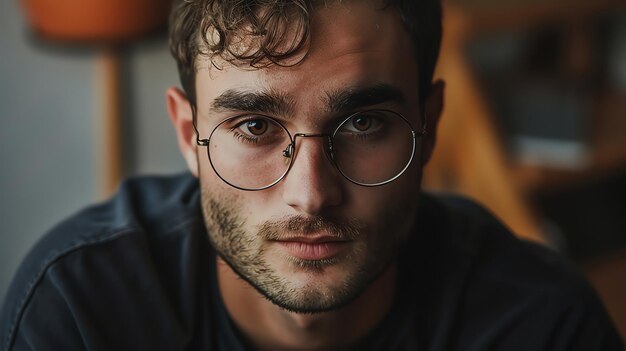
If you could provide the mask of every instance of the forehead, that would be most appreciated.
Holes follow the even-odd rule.
[[[247,67],[237,67],[225,62],[217,62],[218,69],[205,57],[199,58],[196,80],[197,99],[199,112],[208,109],[212,101],[226,91],[273,91],[289,98],[299,109],[310,110],[328,100],[328,95],[345,89],[353,89],[365,86],[385,85],[393,87],[403,92],[405,100],[409,103],[418,101],[417,67],[413,43],[402,22],[398,10],[392,6],[383,7],[376,2],[352,1],[321,5],[314,8],[311,21],[310,42],[305,55],[298,63],[286,66],[274,65],[258,69]]]

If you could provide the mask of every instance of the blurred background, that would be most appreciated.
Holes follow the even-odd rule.
[[[446,102],[435,154],[425,173],[424,186],[431,191],[456,191],[478,199],[522,237],[543,243],[578,264],[598,290],[623,336],[626,330],[626,0],[449,0],[446,5],[442,54],[436,75],[447,82]],[[58,221],[86,205],[107,198],[122,178],[139,174],[164,174],[186,170],[165,110],[164,91],[168,86],[179,84],[174,60],[169,55],[163,23],[168,0],[102,1],[109,4],[122,4],[113,17],[135,24],[145,17],[142,27],[127,26],[126,22],[113,23],[111,28],[97,28],[97,21],[69,26],[71,16],[88,17],[83,4],[77,1],[0,0],[0,261],[0,301],[20,261],[34,242]],[[62,7],[65,2],[80,10],[77,15]],[[62,29],[56,32],[52,21],[59,18]],[[50,3],[47,8],[37,8],[38,3]],[[87,35],[83,24],[94,30]]]
[[[87,205],[105,199],[119,178],[138,174],[179,172],[187,169],[177,147],[176,138],[166,113],[164,96],[166,87],[179,84],[176,65],[168,50],[163,21],[155,27],[148,24],[145,37],[130,30],[129,38],[119,39],[120,46],[113,48],[116,38],[91,42],[77,38],[61,40],[42,35],[31,25],[26,15],[25,5],[39,2],[46,4],[78,3],[77,9],[84,10],[85,1],[28,1],[0,0],[0,268],[0,301],[20,261],[35,241],[60,220]],[[129,1],[106,0],[102,3],[119,4],[133,10]],[[124,156],[112,160],[116,153]],[[115,130],[115,118],[120,122]]]

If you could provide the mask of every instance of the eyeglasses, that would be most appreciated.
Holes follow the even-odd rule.
[[[416,138],[425,135],[425,125],[421,131],[416,133],[407,119],[398,113],[390,110],[379,109],[357,112],[345,118],[331,134],[290,133],[278,120],[268,116],[253,114],[239,115],[225,119],[216,126],[207,139],[196,138],[198,145],[207,147],[208,158],[215,173],[226,183],[238,189],[252,191],[267,189],[281,181],[287,174],[293,165],[297,150],[296,139],[301,138],[323,138],[325,154],[338,171],[350,182],[363,186],[371,187],[383,185],[393,181],[402,175],[409,166],[415,154]]]

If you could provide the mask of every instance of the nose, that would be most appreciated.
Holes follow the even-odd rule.
[[[339,205],[343,199],[342,179],[327,157],[325,151],[325,137],[303,137],[297,141],[293,162],[290,170],[281,186],[283,200],[291,207],[302,213],[312,215],[320,215],[326,208]]]

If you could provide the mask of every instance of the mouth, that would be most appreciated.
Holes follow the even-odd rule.
[[[295,236],[297,237],[284,238],[274,241],[280,245],[291,255],[299,259],[313,261],[330,259],[331,258],[338,255],[347,248],[350,243],[350,241],[339,238],[335,236]]]

